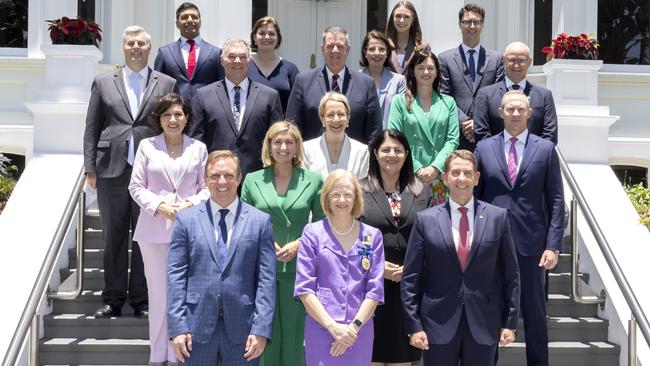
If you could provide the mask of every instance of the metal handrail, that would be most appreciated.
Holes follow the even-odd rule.
[[[621,268],[612,251],[610,246],[588,205],[586,200],[559,149],[556,146],[556,151],[559,157],[561,171],[573,194],[574,198],[572,204],[572,234],[574,242],[572,255],[574,259],[572,267],[572,299],[577,293],[577,214],[574,210],[579,206],[586,221],[603,254],[607,264],[613,275],[628,305],[632,312],[632,317],[629,325],[635,329],[628,329],[628,353],[629,365],[636,365],[636,324],[640,329],[648,346],[650,346],[650,325],[647,318],[629,284]],[[573,300],[580,302],[580,296]]]
[[[81,208],[77,214],[83,216],[85,207],[79,206],[80,199],[83,200],[83,188],[85,179],[83,166],[81,168],[73,190],[69,198],[62,216],[38,275],[33,288],[10,343],[1,366],[13,366],[18,358],[23,342],[27,334],[31,327],[38,327],[38,322],[35,320],[37,307],[46,292],[48,283],[55,269],[65,237],[77,207]],[[33,338],[38,335],[38,331],[34,329],[31,333]],[[31,344],[37,343],[35,339],[31,339]],[[83,226],[80,226],[77,231],[83,231]],[[76,239],[79,240],[79,234]],[[76,284],[81,284],[81,281]]]

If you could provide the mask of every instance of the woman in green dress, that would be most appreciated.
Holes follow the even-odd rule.
[[[263,143],[262,154],[263,169],[247,174],[241,190],[241,199],[270,215],[273,227],[277,260],[276,285],[276,303],[272,337],[272,342],[266,348],[261,359],[261,366],[301,365],[303,361],[303,350],[305,311],[301,302],[293,297],[296,264],[295,257],[299,247],[301,233],[311,217],[314,221],[321,220],[324,216],[320,203],[320,192],[323,184],[320,174],[302,169],[303,144],[299,129],[285,120],[273,124],[267,132]]]
[[[433,185],[434,205],[446,202],[445,186],[440,179],[446,157],[457,148],[459,141],[458,115],[456,104],[453,98],[440,93],[439,88],[440,79],[439,72],[439,63],[435,54],[427,46],[416,50],[406,69],[407,90],[403,93],[394,97],[388,119],[388,128],[399,130],[406,135],[411,148],[414,171],[417,177],[425,184]]]

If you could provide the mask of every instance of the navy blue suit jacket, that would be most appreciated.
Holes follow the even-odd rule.
[[[526,256],[540,256],[545,249],[561,251],[564,228],[564,219],[565,207],[563,193],[563,186],[558,156],[552,143],[533,134],[529,133],[514,186],[510,183],[504,149],[503,132],[478,143],[475,151],[480,179],[475,191],[476,198],[508,210],[515,245],[519,254]]]
[[[271,339],[275,302],[275,251],[270,216],[245,203],[240,201],[225,263],[221,266],[217,260],[217,243],[210,205],[209,201],[181,211],[177,214],[168,256],[168,324],[170,337],[185,333],[191,333],[193,342],[208,343],[217,325],[219,309],[223,309],[223,319],[230,343],[243,344],[250,333]]]
[[[186,67],[183,58],[181,48],[181,41],[180,39],[159,48],[154,64],[154,69],[167,75],[177,80],[181,96],[190,102],[193,97],[199,88],[225,78],[225,73],[221,63],[221,48],[215,46],[201,39],[199,55],[193,75],[191,80],[189,79]]]
[[[499,115],[498,109],[501,105],[502,96],[508,91],[504,81],[480,89],[476,95],[474,109],[473,113],[475,137],[477,142],[486,138],[500,133],[504,128],[503,120]],[[552,94],[550,90],[538,85],[527,82],[527,86],[523,91],[530,99],[530,104],[533,109],[533,114],[528,120],[528,130],[532,133],[556,144],[558,131],[557,116],[554,102]]]
[[[341,91],[348,98],[351,110],[350,120],[346,133],[349,137],[365,144],[369,142],[372,137],[382,131],[382,112],[380,108],[374,81],[369,76],[357,71],[350,72],[346,66],[344,79]],[[305,141],[321,136],[323,132],[323,127],[318,112],[319,103],[324,94],[330,90],[329,82],[324,67],[301,72],[297,77],[292,89],[289,99],[286,112],[286,118],[298,126]]]
[[[472,113],[474,109],[474,100],[480,88],[502,81],[504,77],[504,70],[500,54],[495,51],[487,49],[481,46],[479,51],[478,58],[477,73],[474,81],[472,81],[468,68],[466,59],[461,45],[457,47],[443,52],[439,55],[440,69],[440,91],[453,97],[457,103],[459,115],[459,124],[472,118]],[[468,141],[461,132],[460,139],[459,148],[473,150],[476,145]]]
[[[499,341],[501,328],[516,329],[518,318],[520,291],[518,264],[506,210],[475,199],[473,236],[468,262],[464,273],[461,268],[453,237],[449,204],[441,205],[419,212],[408,243],[401,285],[401,292],[406,330],[410,334],[425,330],[430,344],[442,345],[450,343],[457,332],[464,307],[469,329],[476,342],[483,345],[494,345]]]

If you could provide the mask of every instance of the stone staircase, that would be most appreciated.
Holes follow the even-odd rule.
[[[96,211],[91,211],[87,216],[85,234],[85,250],[84,291],[77,300],[54,300],[53,313],[44,318],[44,337],[40,342],[39,365],[147,365],[149,351],[147,321],[133,317],[127,304],[123,309],[125,313],[122,317],[109,319],[96,319],[91,315],[101,304],[101,290],[103,286],[103,271],[102,266],[103,244],[100,222]],[[547,310],[550,316],[549,325],[549,348],[550,366],[618,366],[620,347],[607,341],[608,322],[597,317],[597,305],[576,304],[569,297],[571,284],[570,280],[571,254],[561,254],[558,266],[549,275],[550,292]],[[499,366],[525,366],[525,350],[523,325],[520,321],[516,342],[499,350]],[[65,280],[62,287],[75,280],[72,275],[76,270],[76,250],[69,250],[70,267],[60,271],[61,278]],[[569,253],[570,247],[566,240],[564,253]],[[588,281],[588,276],[583,275],[581,281]],[[589,290],[582,285],[584,295]]]

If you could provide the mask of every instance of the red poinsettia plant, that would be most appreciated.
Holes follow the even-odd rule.
[[[66,17],[61,17],[63,18],[45,21],[49,24],[50,37],[53,44],[93,45],[99,48],[99,43],[102,39],[101,34],[102,30],[94,21],[85,19],[80,17],[73,19]]]
[[[543,48],[542,52],[547,54],[547,61],[553,58],[564,59],[577,59],[594,60],[598,59],[599,51],[599,44],[597,40],[593,38],[589,38],[588,34],[582,34],[578,36],[570,36],[565,33],[560,33],[551,43],[551,45]]]

